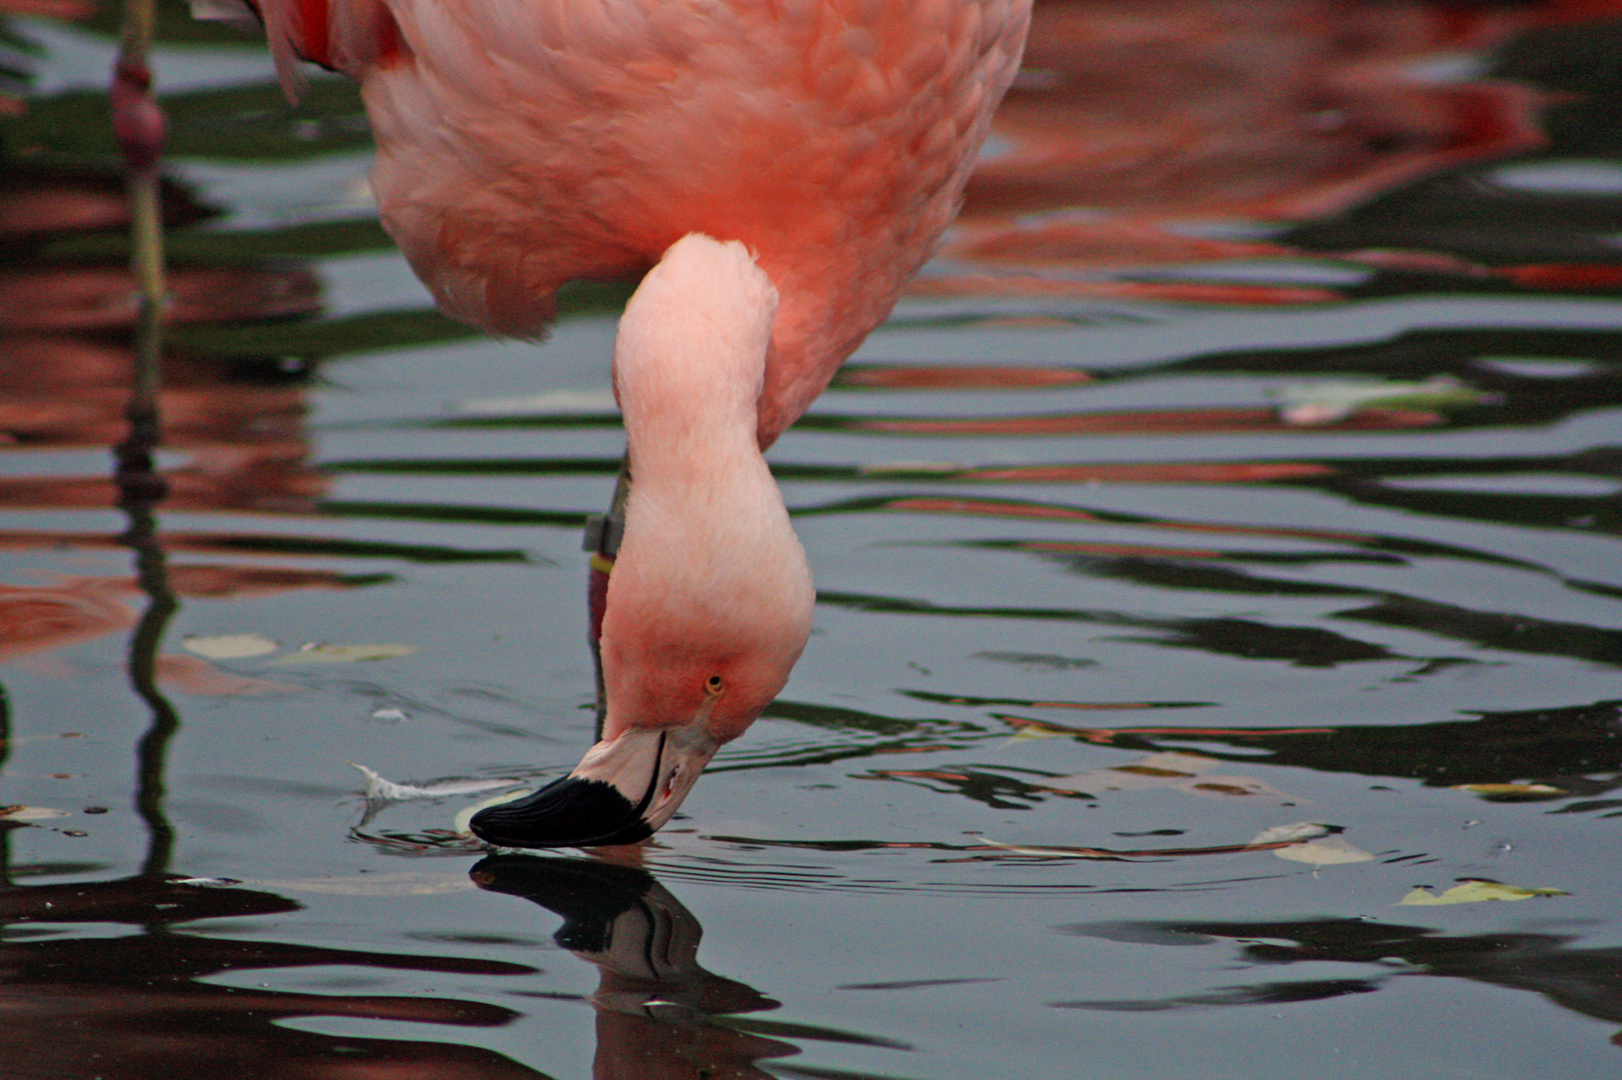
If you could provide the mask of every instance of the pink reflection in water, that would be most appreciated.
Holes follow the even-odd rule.
[[[1475,74],[1484,52],[1544,24],[1617,15],[1622,7],[1613,1],[1517,5],[1283,0],[1038,0],[1023,75],[1006,99],[996,125],[996,152],[977,170],[944,255],[985,269],[926,279],[916,287],[927,294],[1010,292],[1205,303],[1315,303],[1337,298],[1338,290],[1298,285],[1103,281],[1075,276],[1137,267],[1293,256],[1288,246],[1231,235],[1234,221],[1292,222],[1334,215],[1396,187],[1468,163],[1497,159],[1541,146],[1540,113],[1548,101],[1534,89]]]

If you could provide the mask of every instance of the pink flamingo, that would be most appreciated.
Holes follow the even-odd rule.
[[[808,637],[814,593],[809,568],[761,452],[804,412],[848,355],[888,313],[951,219],[995,108],[1019,65],[1031,0],[256,0],[285,85],[295,88],[300,57],[358,78],[379,149],[372,179],[383,221],[444,311],[501,335],[538,336],[554,314],[554,292],[569,279],[643,278],[620,323],[612,372],[627,431],[628,495],[598,640],[605,709],[598,740],[571,775],[521,800],[484,809],[471,820],[475,834],[498,846],[576,846],[635,843],[667,822],[720,745],[741,734],[783,687]],[[193,0],[214,9],[241,0]]]

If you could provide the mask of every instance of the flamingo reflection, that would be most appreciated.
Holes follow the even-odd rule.
[[[562,917],[563,923],[554,936],[557,944],[599,969],[601,981],[590,1001],[596,1012],[597,1047],[593,1070],[595,1080],[695,1080],[718,1077],[765,1080],[771,1075],[755,1066],[756,1061],[798,1053],[793,1045],[750,1033],[716,1018],[777,1008],[779,1004],[740,982],[710,973],[696,959],[702,928],[693,915],[647,871],[616,863],[497,854],[481,861],[470,870],[473,881],[486,890],[522,897]]]

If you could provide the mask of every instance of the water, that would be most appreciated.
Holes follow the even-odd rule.
[[[483,1077],[1593,1077],[1616,1071],[1622,1022],[1622,889],[1618,883],[1622,326],[1616,64],[1622,28],[1514,5],[1445,19],[1426,5],[1143,6],[1131,21],[1087,5],[1050,3],[961,225],[903,306],[771,457],[819,581],[816,633],[781,702],[718,758],[677,821],[625,861],[490,855],[455,837],[453,818],[489,792],[368,803],[358,762],[395,781],[542,780],[568,769],[592,736],[579,528],[606,501],[621,441],[606,386],[617,291],[581,289],[545,345],[491,342],[438,318],[365,209],[365,127],[347,84],[318,78],[300,111],[285,111],[261,48],[174,16],[158,66],[171,114],[178,303],[161,460],[172,490],[156,511],[174,615],[149,618],[109,476],[128,362],[116,185],[101,175],[109,19],[73,27],[13,16],[6,38],[33,96],[3,127],[8,234],[0,294],[6,447],[0,461],[0,674],[5,710],[0,832],[4,1077],[477,1075]],[[1400,902],[1480,879],[1559,894],[1438,906]],[[1343,847],[1252,845],[1266,829],[1315,822]],[[141,697],[125,665],[158,629],[157,693]],[[220,637],[259,635],[229,656]]]

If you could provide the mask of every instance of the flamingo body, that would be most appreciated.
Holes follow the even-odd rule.
[[[892,309],[900,289],[928,257],[958,206],[963,186],[1022,51],[1031,0],[256,0],[285,82],[294,89],[298,57],[342,70],[359,79],[379,149],[372,179],[383,221],[444,311],[499,334],[538,336],[553,314],[556,289],[572,279],[643,279],[620,325],[614,383],[625,416],[631,477],[623,543],[608,587],[599,645],[607,704],[601,740],[567,779],[524,800],[483,810],[473,831],[498,845],[535,846],[634,842],[666,821],[717,747],[742,732],[782,687],[809,634],[812,579],[761,454],[821,393],[839,365]]]
[[[691,232],[747,243],[780,293],[757,426],[766,447],[809,406],[847,356],[890,311],[901,287],[928,257],[953,214],[996,105],[1018,66],[1030,0],[263,0],[264,15],[286,79],[295,53],[359,78],[379,149],[372,180],[384,223],[446,312],[502,335],[536,336],[552,317],[554,292],[568,280],[638,278],[677,240]]]

